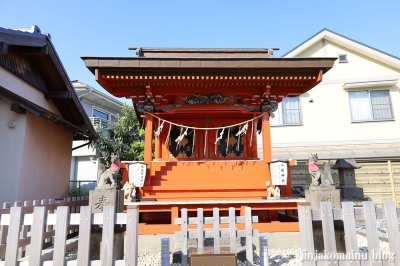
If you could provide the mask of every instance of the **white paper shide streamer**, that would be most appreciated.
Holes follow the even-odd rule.
[[[181,130],[181,135],[174,141],[177,142],[179,144],[183,139],[186,135],[187,137],[188,128],[188,126],[185,131],[182,133],[183,129],[182,127]]]
[[[168,147],[170,135],[173,126],[178,126],[180,129],[180,135],[174,141],[179,144],[188,133],[188,129],[193,129],[193,139],[192,152],[194,151],[195,141],[195,137],[196,135],[195,130],[205,130],[205,138],[204,155],[206,154],[207,146],[208,130],[216,130],[215,143],[215,154],[217,150],[218,143],[223,137],[226,128],[228,131],[227,149],[228,149],[231,130],[238,126],[239,128],[238,132],[235,135],[240,143],[242,136],[246,134],[249,127],[249,122],[251,122],[251,127],[250,146],[252,146],[252,141],[256,126],[259,118],[261,118],[264,114],[258,116],[243,122],[231,125],[219,127],[213,127],[205,128],[186,126],[174,123],[158,117],[153,114],[147,113],[158,119],[158,127],[154,134],[157,138],[161,135],[165,122],[169,126],[168,133],[164,145]],[[239,143],[237,146],[237,150],[239,150]],[[218,132],[219,130],[222,130],[218,133]]]
[[[155,136],[158,137],[159,137],[160,134],[163,128],[164,122],[166,121],[163,120],[160,126],[160,119],[159,121],[159,126],[156,132],[155,131]]]

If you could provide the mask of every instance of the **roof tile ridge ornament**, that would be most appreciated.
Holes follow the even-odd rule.
[[[205,48],[190,48],[168,47],[128,47],[129,50],[136,50],[136,57],[146,57],[146,53],[151,53],[149,57],[153,57],[153,54],[167,54],[171,53],[176,54],[185,54],[184,58],[185,57],[193,57],[193,54],[197,54],[197,56],[202,57],[206,57],[203,55],[199,56],[199,54],[208,54],[212,58],[222,54],[235,54],[235,57],[239,57],[238,54],[245,54],[251,57],[250,54],[265,54],[261,57],[273,57],[275,51],[281,49],[278,47],[254,48],[213,48],[209,47]],[[239,56],[240,57],[244,56]]]
[[[12,28],[11,30],[26,32],[31,33],[38,34],[42,34],[40,28],[36,25],[32,25],[31,27],[21,28]]]

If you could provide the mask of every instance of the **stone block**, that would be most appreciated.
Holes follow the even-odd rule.
[[[341,190],[333,188],[322,188],[318,187],[314,188],[306,189],[305,192],[306,200],[310,202],[312,209],[320,209],[320,202],[332,202],[332,208],[341,208]],[[322,225],[321,221],[312,221],[313,226],[314,248],[318,253],[324,251],[324,243],[323,238]],[[343,221],[334,221],[335,235],[336,245],[337,251],[342,253],[346,251],[345,246],[344,236]]]
[[[92,230],[90,237],[89,259],[92,260],[100,260],[102,257],[101,251],[102,241],[102,232],[93,232]],[[124,256],[124,232],[116,232],[114,233],[113,244],[113,260],[123,260]]]
[[[341,200],[340,189],[330,188],[321,188],[319,187],[315,188],[305,189],[305,196],[307,201],[311,203],[311,208],[314,209],[319,209],[320,207],[320,203],[323,202],[331,202],[333,208],[341,208]]]
[[[325,249],[324,247],[324,243],[322,225],[321,221],[314,221],[312,222],[313,230],[314,246],[314,250],[316,250],[316,253],[323,253]],[[337,252],[342,253],[346,253],[344,232],[343,221],[336,220],[334,223],[335,239]]]
[[[342,187],[341,190],[341,195],[342,199],[348,198],[349,199],[358,199],[363,200],[364,198],[363,188],[353,187]]]
[[[339,174],[339,182],[340,186],[356,186],[355,176],[355,172],[354,169],[340,169],[338,170]]]
[[[96,187],[94,190],[89,191],[89,204],[92,208],[92,213],[102,213],[103,211],[103,207],[106,206],[115,206],[117,205],[116,192],[116,188],[110,188],[104,189]]]

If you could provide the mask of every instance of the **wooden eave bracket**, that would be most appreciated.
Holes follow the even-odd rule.
[[[25,114],[27,110],[28,111],[36,115],[37,116],[42,117],[45,113],[37,108],[31,107],[25,104],[16,102],[11,104],[11,110],[19,114]]]
[[[25,55],[49,55],[49,49],[48,45],[45,45],[41,47],[31,47],[22,53]]]
[[[270,94],[271,85],[266,85],[264,89],[264,91],[262,97],[263,98],[268,98],[268,97]]]
[[[42,108],[29,103],[28,103],[15,102],[11,104],[11,110],[19,114],[25,114],[27,110],[28,111],[33,114],[39,117],[41,117],[51,122],[59,125],[72,131],[75,131],[81,135],[88,137],[90,137],[90,133],[88,131],[87,133],[88,127],[86,124],[80,124],[76,125]]]
[[[7,43],[3,41],[4,42],[0,42],[0,54],[4,54],[7,55],[8,53],[8,47],[9,47]]]
[[[69,91],[51,91],[47,93],[46,92],[45,97],[47,99],[72,99],[72,93]]]
[[[11,111],[13,111],[19,114],[24,114],[26,113],[26,109],[22,107],[19,103],[12,103],[11,106]]]
[[[150,85],[146,85],[146,98],[151,101],[154,102],[152,91],[152,89]]]

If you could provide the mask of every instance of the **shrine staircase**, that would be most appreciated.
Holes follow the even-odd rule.
[[[156,199],[157,201],[186,200],[214,200],[229,199],[260,199],[267,196],[266,187],[266,178],[269,174],[268,166],[265,161],[254,160],[244,161],[214,161],[153,161],[151,164],[150,176],[146,177],[145,185],[142,189],[142,198]]]

